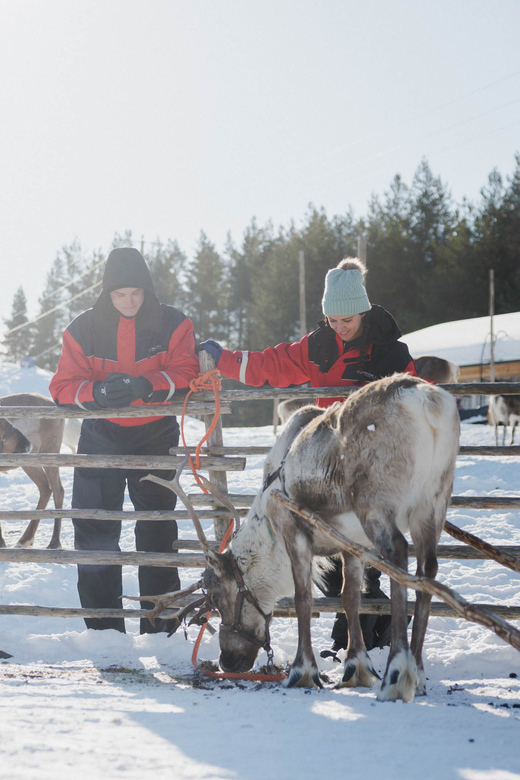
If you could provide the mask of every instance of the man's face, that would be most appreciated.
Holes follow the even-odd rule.
[[[144,290],[141,288],[121,288],[111,292],[110,294],[111,300],[116,310],[126,317],[132,317],[136,315],[144,301]]]

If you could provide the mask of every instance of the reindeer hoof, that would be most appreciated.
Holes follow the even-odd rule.
[[[63,549],[61,544],[59,541],[53,543],[52,541],[48,544],[46,549],[53,550],[59,550]]]
[[[364,687],[371,688],[375,681],[380,679],[367,653],[364,653],[346,660],[344,672],[342,680],[338,687]]]
[[[319,676],[317,668],[310,670],[300,667],[295,668],[291,668],[289,674],[284,683],[285,687],[324,688]]]
[[[389,663],[385,673],[382,685],[377,697],[378,701],[395,701],[401,698],[404,702],[408,703],[413,701],[416,689],[419,684],[419,680],[415,660],[409,651],[399,651],[392,659]]]
[[[25,541],[21,539],[15,544],[15,548],[33,549],[33,541],[35,540]]]
[[[418,679],[415,691],[415,696],[426,696],[427,692],[426,687],[426,676],[424,670],[418,670]]]

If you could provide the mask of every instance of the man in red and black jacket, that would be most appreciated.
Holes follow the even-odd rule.
[[[58,405],[72,405],[86,410],[107,409],[169,402],[177,388],[186,388],[199,371],[192,323],[181,311],[158,301],[148,267],[140,252],[133,248],[115,248],[109,255],[104,271],[102,292],[93,307],[79,315],[64,331],[62,354],[50,386],[51,395]],[[176,494],[162,486],[140,479],[150,472],[171,480],[174,471],[75,468],[71,508],[122,510],[126,486],[135,510],[174,510]],[[178,445],[179,429],[175,416],[83,420],[77,453],[115,455],[168,455],[170,447]],[[122,591],[121,566],[90,566],[78,565],[78,589],[82,606],[86,608],[120,608]],[[119,550],[120,521],[74,520],[76,550]],[[138,521],[135,526],[136,550],[170,553],[177,536],[177,523],[172,521]],[[178,589],[181,585],[175,568],[139,567],[139,582],[141,595],[154,595]],[[87,618],[86,627],[98,629],[113,628],[124,632],[124,620],[119,618]],[[158,621],[155,630],[147,619],[141,619],[141,633],[167,629],[166,623]],[[154,606],[145,602],[144,608]]]

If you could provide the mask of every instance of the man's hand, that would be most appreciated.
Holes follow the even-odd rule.
[[[152,383],[144,377],[133,377],[127,374],[121,373],[110,373],[103,382],[99,380],[94,382],[93,391],[94,399],[99,406],[103,408],[121,408],[129,405],[134,401],[140,399],[145,401],[149,398],[153,391]]]

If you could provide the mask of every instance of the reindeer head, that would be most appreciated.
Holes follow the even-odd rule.
[[[241,570],[230,549],[221,554],[210,551],[206,553],[208,564],[203,576],[203,587],[207,590],[209,604],[220,612],[221,620],[219,635],[220,654],[219,659],[220,668],[226,672],[248,672],[254,664],[260,647],[270,653],[269,625],[272,615],[263,612],[255,595],[248,588]]]
[[[32,445],[30,441],[16,428],[4,418],[0,418],[0,453],[12,454],[15,453],[27,453],[31,451]],[[8,471],[11,467],[2,467],[0,471]]]
[[[220,654],[219,663],[222,670],[228,672],[246,672],[254,665],[258,650],[262,647],[269,651],[269,624],[272,616],[263,612],[256,597],[248,588],[244,580],[244,576],[230,548],[223,553],[215,552],[206,538],[199,518],[193,504],[180,485],[180,474],[188,459],[186,456],[172,481],[166,481],[152,474],[144,478],[161,484],[175,492],[184,504],[193,522],[207,562],[207,567],[200,582],[186,590],[160,596],[142,597],[138,600],[150,600],[157,605],[150,615],[152,620],[165,608],[178,600],[180,596],[201,586],[207,592],[207,608],[215,608],[221,616],[221,624],[219,634]],[[205,477],[198,475],[203,486],[218,499],[219,503],[227,507],[234,516],[237,531],[241,526],[237,510],[222,493]]]

